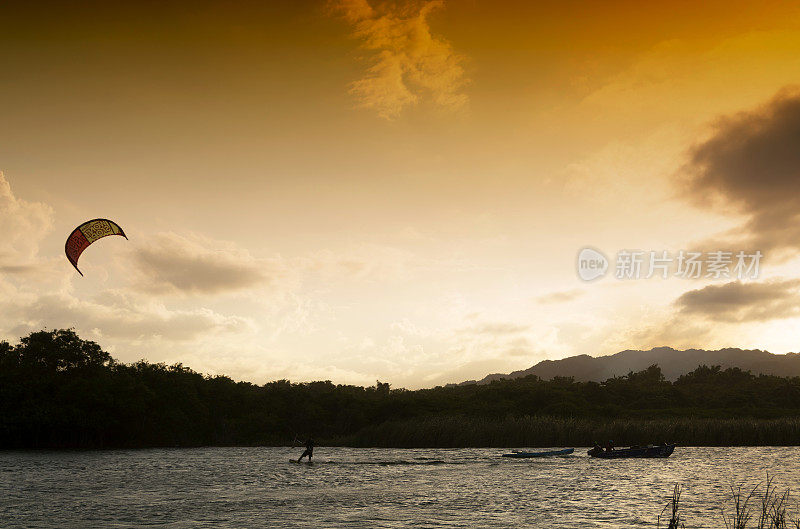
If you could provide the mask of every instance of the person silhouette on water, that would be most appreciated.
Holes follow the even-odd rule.
[[[314,442],[312,438],[308,438],[306,442],[306,449],[298,459],[297,461],[298,463],[304,458],[302,457],[308,456],[308,462],[311,462],[313,454]]]

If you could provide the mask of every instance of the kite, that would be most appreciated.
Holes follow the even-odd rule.
[[[65,252],[68,259],[78,272],[83,276],[77,265],[79,257],[87,247],[99,239],[107,236],[116,235],[127,237],[121,227],[114,222],[106,219],[93,219],[82,224],[73,231],[68,238],[65,244]]]

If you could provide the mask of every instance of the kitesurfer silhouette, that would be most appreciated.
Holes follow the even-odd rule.
[[[309,437],[305,442],[306,448],[302,455],[297,459],[298,464],[303,458],[303,457],[308,456],[308,462],[311,462],[313,454],[314,443],[313,439]]]

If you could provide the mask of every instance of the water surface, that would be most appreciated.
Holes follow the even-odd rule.
[[[0,527],[117,528],[273,527],[280,528],[519,527],[570,528],[653,527],[676,482],[684,485],[683,512],[687,527],[724,527],[720,513],[732,483],[758,483],[768,471],[784,489],[800,485],[800,449],[792,447],[728,448],[679,447],[668,460],[598,460],[586,456],[586,449],[578,449],[573,456],[545,459],[517,460],[499,457],[500,449],[361,449],[317,447],[313,465],[289,463],[302,452],[301,448],[219,448],[128,450],[77,452],[0,452]]]

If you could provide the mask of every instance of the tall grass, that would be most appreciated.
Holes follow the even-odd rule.
[[[800,528],[800,515],[792,515],[787,512],[787,507],[789,503],[789,490],[780,491],[774,483],[773,479],[768,474],[765,483],[757,485],[751,489],[743,491],[741,485],[737,487],[731,486],[730,507],[722,509],[722,518],[726,529],[777,529]],[[659,517],[657,523],[657,527],[661,527],[661,520],[665,513],[671,514],[666,529],[676,529],[684,527],[683,517],[680,513],[681,505],[680,500],[681,490],[680,485],[676,484],[673,490],[672,496]]]
[[[775,446],[800,444],[800,417],[772,419],[755,419],[751,418],[729,419],[700,418],[630,419],[564,418],[545,416],[490,418],[453,416],[449,417],[435,417],[386,422],[364,428],[354,434],[326,440],[328,444],[336,445],[410,448],[419,447],[527,447],[586,446],[596,442],[602,443],[612,439],[617,446],[666,442],[692,446]]]
[[[661,528],[661,517],[667,512],[671,515],[667,523],[667,529],[682,529],[686,526],[681,522],[680,507],[681,486],[677,483],[674,487],[672,496],[669,503],[664,508],[657,522],[657,527]]]

